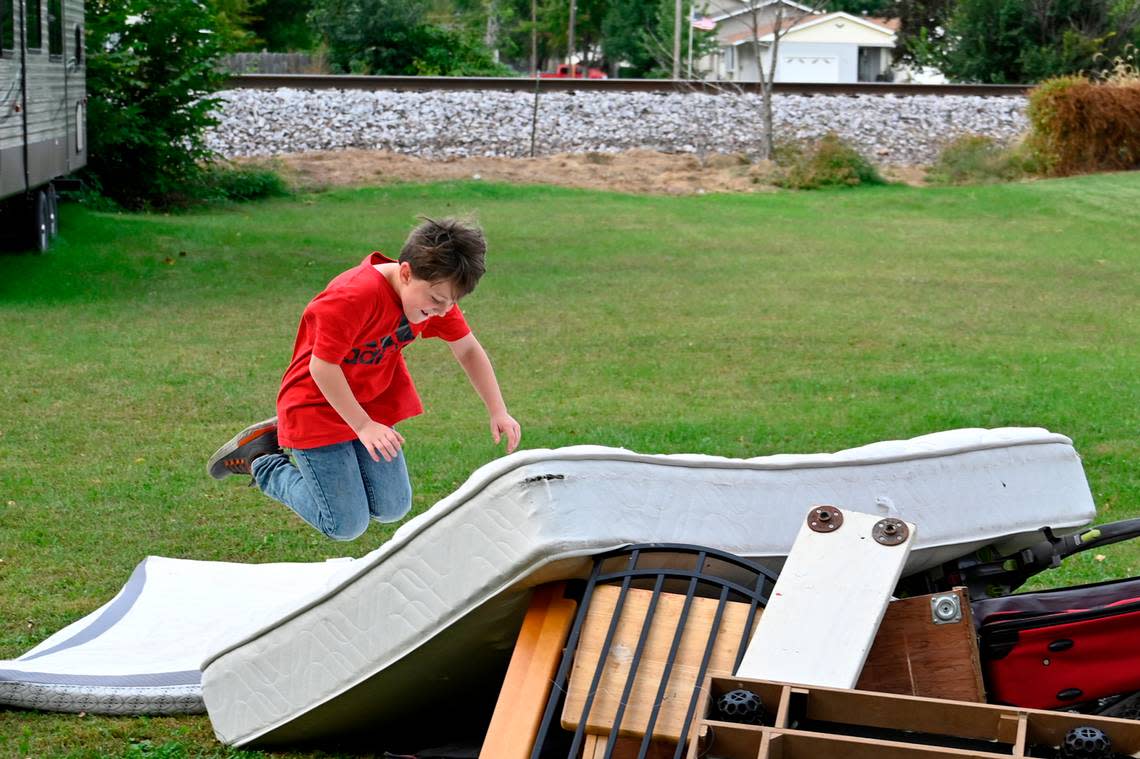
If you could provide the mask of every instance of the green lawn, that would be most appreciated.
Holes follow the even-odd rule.
[[[373,247],[395,253],[418,214],[477,213],[490,240],[489,274],[463,308],[494,361],[511,410],[522,423],[526,448],[595,443],[651,452],[696,452],[746,457],[772,453],[827,451],[958,427],[1040,426],[1071,436],[1082,455],[1102,521],[1140,516],[1140,172],[1000,186],[943,189],[891,187],[855,191],[668,198],[469,183],[342,191],[180,216],[116,215],[64,207],[63,236],[49,255],[0,256],[0,540],[0,658],[13,657],[110,598],[147,554],[249,562],[316,559],[368,553],[392,534],[375,526],[353,544],[334,544],[243,483],[210,481],[203,473],[205,457],[238,429],[269,414],[302,307],[334,274],[359,262]],[[477,467],[496,455],[481,406],[441,341],[424,341],[407,354],[428,412],[403,425],[418,512],[453,490]],[[0,757],[224,755],[205,718],[115,719],[0,711]],[[1140,540],[1074,559],[1042,583],[1084,582],[1140,573]]]

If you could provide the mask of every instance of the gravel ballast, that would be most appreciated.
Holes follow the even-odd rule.
[[[274,90],[238,89],[218,93],[224,104],[216,115],[221,122],[206,133],[207,145],[223,157],[265,157],[291,153],[356,148],[383,150],[430,159],[469,157],[522,157],[530,155],[534,96],[529,92],[304,90],[283,88]],[[760,132],[760,95],[615,92],[544,92],[538,103],[535,154],[611,152],[642,148],[674,153],[754,153]],[[833,130],[877,163],[905,165],[930,164],[947,141],[964,134],[981,134],[1006,144],[1026,131],[1025,97],[932,96],[822,96],[778,95],[773,98],[776,139],[811,139]]]

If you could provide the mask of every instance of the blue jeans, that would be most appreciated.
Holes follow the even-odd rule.
[[[266,454],[254,460],[251,467],[254,479],[262,492],[289,507],[305,521],[333,540],[354,540],[366,531],[370,518],[383,522],[398,521],[411,509],[411,487],[402,450],[392,461],[374,461],[361,443],[353,441],[306,449],[291,449],[297,465],[285,454]]]

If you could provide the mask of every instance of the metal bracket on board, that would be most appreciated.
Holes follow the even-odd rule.
[[[962,611],[959,597],[955,594],[946,594],[944,595],[936,595],[931,598],[931,610],[932,622],[937,625],[956,623],[962,621]]]
[[[836,507],[829,505],[820,505],[810,510],[806,522],[812,531],[823,533],[833,532],[843,526],[843,513]]]
[[[893,518],[884,518],[875,524],[872,529],[872,537],[878,543],[885,546],[895,546],[906,542],[910,534],[907,524],[901,520]]]

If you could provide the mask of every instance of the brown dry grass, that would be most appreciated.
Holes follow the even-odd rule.
[[[289,154],[270,159],[248,159],[243,162],[267,165],[279,171],[296,189],[312,191],[335,187],[365,186],[401,182],[423,182],[472,179],[519,184],[547,184],[579,188],[643,194],[680,195],[708,193],[744,193],[773,191],[771,164],[749,162],[743,155],[714,154],[702,159],[690,154],[671,154],[645,150],[634,150],[616,154],[598,153],[564,154],[533,158],[468,158],[445,160],[430,160],[383,151],[344,150]],[[895,167],[883,170],[889,180],[910,184],[922,184],[923,167]]]
[[[1140,167],[1140,131],[1136,128],[1140,120],[1140,78],[1133,69],[1125,65],[1116,76],[1102,82],[1094,82],[1075,76],[1061,77],[1044,82],[1031,92],[1028,111],[1033,130],[1031,142],[1050,173],[1063,176],[1085,173],[1130,170]]]

